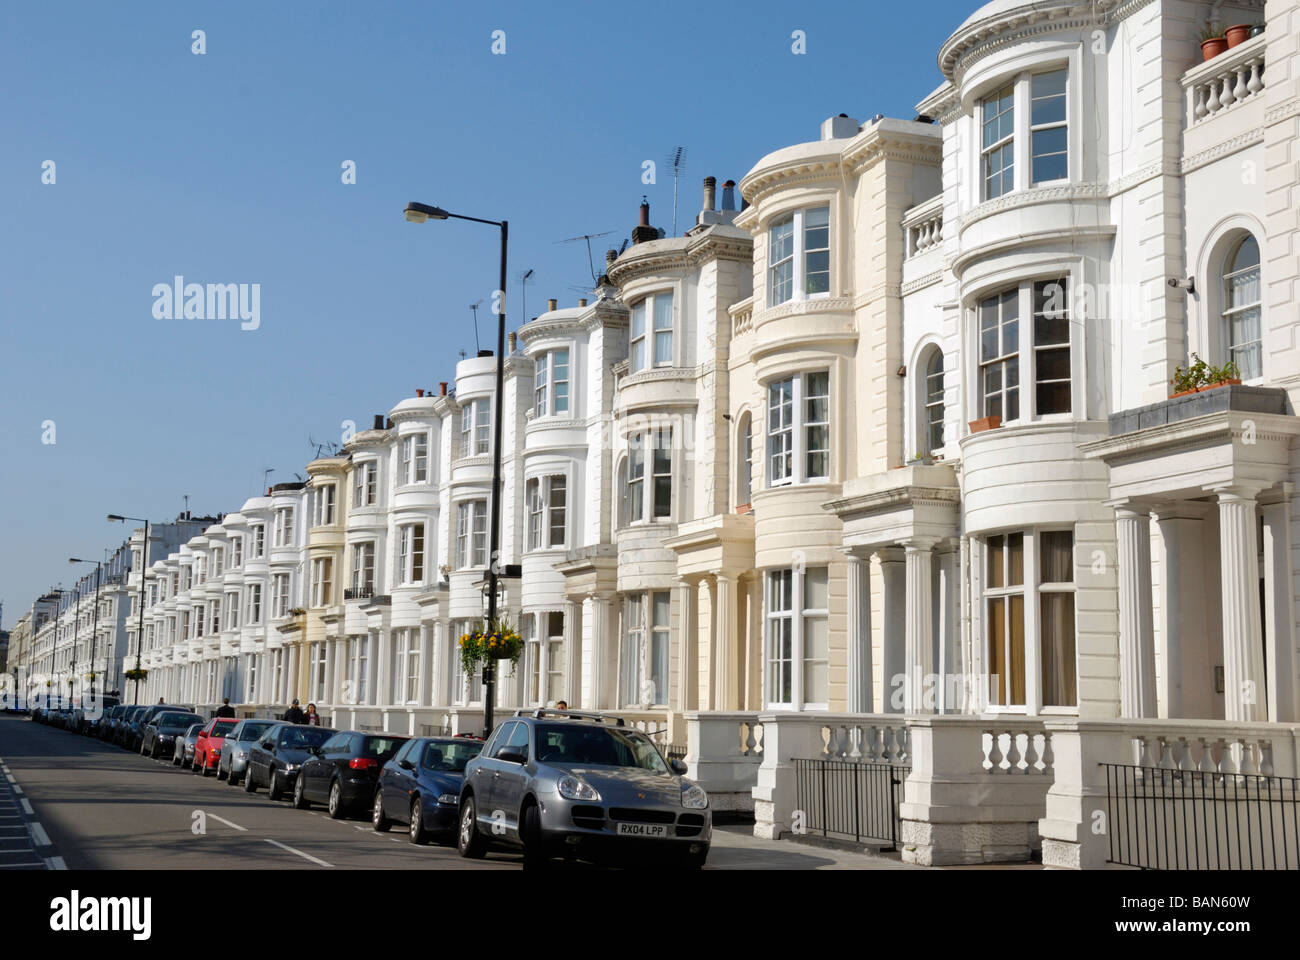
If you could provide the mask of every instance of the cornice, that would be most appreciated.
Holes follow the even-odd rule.
[[[1300,115],[1300,95],[1268,108],[1265,114],[1265,125],[1272,125]]]
[[[1108,185],[1100,182],[1081,182],[1048,187],[1039,187],[1016,191],[982,203],[968,211],[957,220],[956,227],[958,234],[974,223],[1007,211],[1040,204],[1058,202],[1073,202],[1102,199],[1109,197]]]
[[[788,164],[775,166],[756,175],[744,185],[747,190],[743,195],[750,204],[755,206],[778,188],[787,188],[831,180],[839,183],[842,166],[841,159],[838,157],[813,161],[794,161]]]
[[[944,279],[945,270],[938,270],[902,284],[900,288],[900,295],[905,296],[940,282]]]
[[[611,282],[620,287],[641,277],[669,270],[694,271],[707,262],[719,259],[745,263],[752,262],[753,239],[749,237],[735,237],[709,231],[688,239],[688,244],[673,246],[663,250],[637,249],[645,245],[633,246],[606,269]]]
[[[1224,141],[1196,154],[1182,158],[1179,165],[1181,174],[1185,174],[1264,140],[1264,128],[1257,127],[1242,134]]]

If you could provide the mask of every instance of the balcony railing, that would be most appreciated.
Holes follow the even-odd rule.
[[[729,308],[732,322],[732,336],[737,337],[749,332],[753,329],[753,298],[751,297]]]
[[[1205,121],[1259,94],[1264,89],[1265,47],[1266,36],[1261,35],[1250,39],[1187,72],[1182,81],[1187,96],[1189,128]]]
[[[367,587],[351,588],[345,588],[344,593],[344,601],[355,600],[369,599],[374,596],[374,589],[372,585]]]
[[[904,213],[902,223],[905,234],[905,260],[924,253],[940,244],[943,238],[943,198],[941,194],[911,208]]]

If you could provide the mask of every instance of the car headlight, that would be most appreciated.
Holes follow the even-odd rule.
[[[232,755],[234,759],[242,760],[246,758],[247,754],[247,750],[241,750],[237,749],[232,751]]]
[[[285,768],[286,772],[290,773],[296,771],[299,765],[291,763],[286,763]]]
[[[456,805],[458,802],[458,797],[456,794],[448,793],[444,793],[437,798],[437,803],[444,805]]]
[[[708,799],[706,791],[698,785],[684,782],[682,788],[682,807],[693,809],[705,809],[708,805]]]
[[[590,801],[600,801],[600,794],[594,788],[580,779],[571,775],[565,775],[557,782],[558,790],[561,796],[571,800]]]

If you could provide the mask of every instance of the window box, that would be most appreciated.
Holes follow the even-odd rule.
[[[978,433],[997,428],[1001,426],[1001,417],[997,415],[992,415],[969,422],[968,426],[971,433]]]
[[[1225,386],[1240,386],[1243,382],[1239,379],[1225,379],[1206,385],[1198,386],[1194,388],[1171,394],[1169,399],[1173,399],[1195,393],[1208,391]]]

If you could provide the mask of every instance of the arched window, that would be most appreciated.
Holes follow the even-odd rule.
[[[920,384],[919,427],[921,453],[930,454],[943,448],[944,442],[944,367],[943,354],[937,346],[932,346],[926,352],[922,367],[924,381]]]
[[[747,412],[741,415],[737,432],[737,481],[736,504],[737,508],[744,507],[752,503],[752,419],[750,414]]]
[[[1230,249],[1223,264],[1223,308],[1222,325],[1226,358],[1236,364],[1242,379],[1252,379],[1262,375],[1261,291],[1260,286],[1260,253],[1258,243],[1253,235],[1247,234]]]

